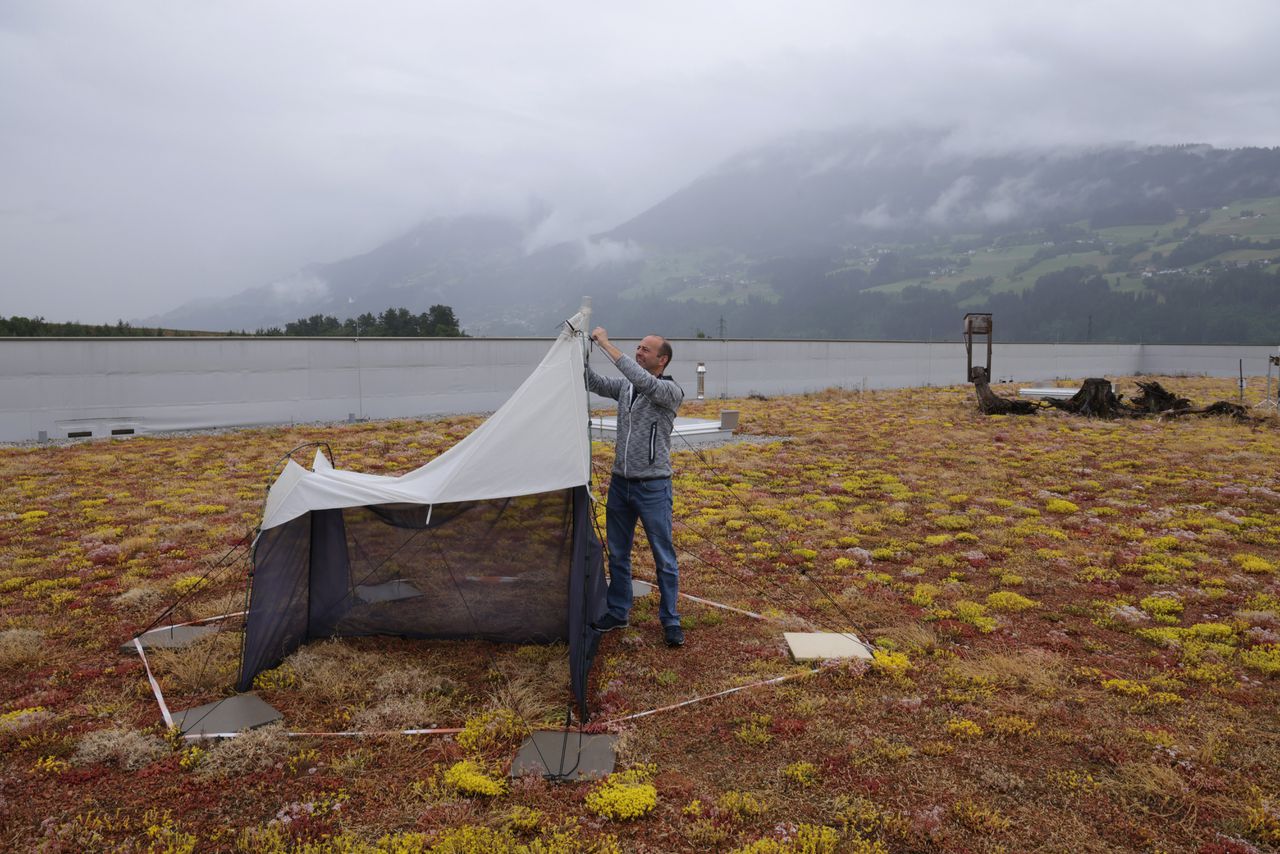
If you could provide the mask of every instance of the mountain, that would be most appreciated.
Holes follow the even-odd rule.
[[[1163,223],[1173,220],[1177,210],[1216,207],[1237,199],[1280,195],[1280,149],[1222,150],[1200,145],[971,155],[948,150],[947,136],[934,132],[828,136],[776,144],[740,155],[609,233],[613,239],[680,251],[713,245],[753,253],[784,253],[873,242],[914,242],[958,233],[1018,229],[1089,220],[1110,225]]]
[[[742,153],[616,228],[575,241],[535,249],[545,211],[520,220],[478,216],[431,220],[363,255],[302,268],[296,275],[224,299],[195,302],[145,323],[183,328],[253,329],[319,313],[345,317],[398,305],[420,313],[436,302],[451,305],[470,334],[549,334],[586,293],[623,333],[669,328],[672,335],[691,335],[731,316],[730,335],[925,336],[910,319],[838,321],[846,312],[798,326],[792,310],[827,298],[838,308],[858,294],[882,319],[903,311],[903,290],[919,286],[946,293],[954,307],[973,308],[995,293],[1031,291],[1039,276],[1059,270],[1076,255],[1109,277],[1107,287],[1139,292],[1147,285],[1119,280],[1151,262],[1212,252],[1196,263],[1267,250],[1265,243],[1232,244],[1241,229],[1215,212],[1244,200],[1280,197],[1280,149],[1218,149],[1201,145],[1158,147],[1115,146],[1089,150],[964,152],[943,131],[901,131],[890,133],[839,133],[788,140]],[[1182,241],[1200,240],[1178,257]]]

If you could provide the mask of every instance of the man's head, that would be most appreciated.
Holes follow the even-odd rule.
[[[656,376],[661,375],[672,359],[672,349],[669,343],[663,337],[656,335],[648,335],[636,346],[635,361],[643,368]]]

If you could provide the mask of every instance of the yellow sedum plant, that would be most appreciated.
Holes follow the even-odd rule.
[[[986,606],[980,603],[967,600],[959,600],[952,606],[957,620],[972,625],[984,633],[991,633],[997,626],[996,620],[986,614]]]
[[[486,797],[493,797],[505,794],[508,788],[507,780],[492,776],[478,763],[472,760],[463,760],[451,766],[444,774],[443,781],[447,787],[463,795]]]
[[[463,730],[457,737],[458,744],[469,752],[477,753],[500,744],[522,738],[529,733],[529,726],[512,711],[507,709],[498,709],[470,718],[465,722]]]
[[[1244,572],[1254,574],[1262,574],[1271,573],[1276,571],[1276,566],[1264,558],[1255,555],[1245,554],[1235,554],[1231,561],[1241,568]]]
[[[806,824],[800,824],[795,829],[794,834],[780,839],[769,838],[758,840],[746,846],[734,850],[734,854],[834,854],[838,851],[856,852],[856,854],[887,854],[887,850],[879,841],[854,840],[844,847],[839,847],[840,839],[838,832],[829,827]]]
[[[871,664],[873,670],[896,681],[906,680],[913,666],[907,654],[882,649],[878,649],[873,652],[873,658]]]
[[[1280,677],[1280,644],[1271,644],[1256,647],[1242,651],[1240,655],[1240,661],[1247,667],[1260,672],[1268,676]]]
[[[595,814],[614,821],[627,821],[637,819],[651,812],[657,806],[657,791],[651,780],[656,770],[653,766],[646,765],[610,775],[606,780],[586,795],[586,806]]]
[[[997,611],[1006,612],[1018,612],[1038,607],[1039,603],[1012,591],[999,591],[988,595],[986,602],[987,606]]]

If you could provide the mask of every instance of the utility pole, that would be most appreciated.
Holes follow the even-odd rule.
[[[725,319],[720,315],[719,322],[719,338],[723,340],[726,336],[726,328]]]

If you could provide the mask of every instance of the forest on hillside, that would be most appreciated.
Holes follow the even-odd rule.
[[[1041,276],[1023,292],[994,293],[975,299],[973,294],[989,287],[990,281],[975,278],[950,291],[913,285],[894,293],[861,289],[846,281],[829,277],[790,289],[780,301],[754,296],[739,304],[692,303],[658,299],[640,300],[597,299],[596,316],[625,318],[629,334],[658,329],[673,337],[719,337],[721,328],[731,338],[819,338],[870,340],[959,340],[964,313],[985,311],[994,314],[998,340],[1028,342],[1100,342],[1276,344],[1280,337],[1280,272],[1254,267],[1225,267],[1209,273],[1167,273],[1148,277],[1144,291],[1116,290],[1095,267],[1071,267]]]

